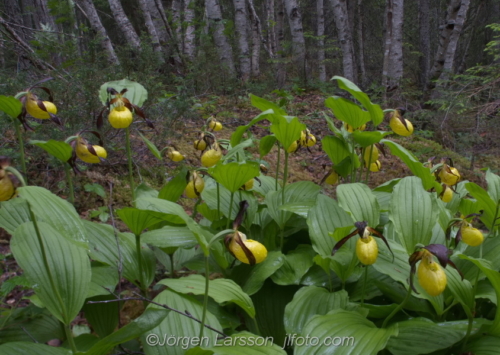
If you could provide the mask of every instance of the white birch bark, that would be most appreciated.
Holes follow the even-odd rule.
[[[127,42],[132,48],[136,49],[140,49],[141,45],[139,37],[125,13],[123,8],[119,0],[108,0],[112,14],[120,30],[125,37]]]
[[[277,50],[276,28],[275,5],[275,0],[267,0],[266,3],[267,25],[267,41],[269,44],[269,49],[272,57],[276,56]]]
[[[285,7],[288,18],[290,28],[291,32],[293,53],[293,58],[296,67],[302,80],[307,81],[306,58],[306,51],[304,34],[302,22],[302,14],[301,16],[299,5],[297,0],[284,0]]]
[[[158,37],[159,42],[162,47],[166,49],[168,48],[168,33],[163,18],[166,18],[165,10],[161,1],[147,0],[148,7],[151,18]]]
[[[205,6],[206,12],[209,24],[212,29],[214,41],[218,52],[221,63],[224,65],[231,75],[235,75],[235,68],[233,58],[233,54],[232,49],[224,32],[224,25],[222,21],[222,15],[220,6],[218,0],[205,0]]]
[[[106,54],[110,63],[117,65],[119,64],[119,61],[114,50],[112,43],[108,36],[106,31],[99,17],[96,9],[93,4],[92,0],[75,0],[76,4],[78,4],[84,15],[88,20],[92,29],[95,31],[101,42],[101,46]]]
[[[354,56],[354,48],[352,36],[351,25],[350,27],[348,12],[346,0],[330,0],[333,11],[335,24],[336,26],[340,44],[342,50],[343,76],[351,81],[356,82],[356,70]]]
[[[195,56],[195,25],[194,27],[195,12],[193,7],[194,1],[192,0],[184,0],[184,21],[186,24],[186,28],[184,34],[184,41],[183,52],[186,57],[191,61],[193,61]]]
[[[249,10],[251,20],[250,27],[252,38],[251,64],[251,73],[253,77],[258,77],[260,74],[260,53],[261,39],[262,33],[261,35],[260,21],[256,15],[252,10],[251,0],[249,2],[250,12]],[[271,58],[272,58],[271,52],[270,54]]]
[[[391,3],[391,12],[388,21],[391,21],[391,28],[387,62],[388,60],[387,70],[384,81],[387,90],[393,90],[398,87],[403,76],[403,26],[404,4],[404,0],[389,0],[386,2]]]
[[[247,26],[248,28],[247,19],[248,16],[245,4],[245,0],[233,0],[235,11],[235,27],[237,35],[238,40],[239,58],[239,70],[241,79],[245,82],[250,78],[251,66],[250,53],[248,40],[247,35]]]
[[[172,23],[175,39],[181,48],[183,47],[182,40],[183,42],[182,33],[182,25],[181,27],[182,21],[182,0],[173,0],[171,5],[172,15],[173,25]]]
[[[324,4],[323,0],[317,0],[316,5],[317,5],[317,9],[316,13],[317,17],[317,33],[318,41],[317,39],[318,50],[317,54],[318,58],[318,79],[325,83],[326,79],[325,54],[324,43],[324,37],[323,39],[325,29],[324,18]]]
[[[151,2],[151,0],[138,0],[141,10],[145,23],[146,28],[151,40],[152,45],[155,52],[161,52],[162,50],[160,44],[158,35],[154,24],[149,10],[149,6],[148,2]]]

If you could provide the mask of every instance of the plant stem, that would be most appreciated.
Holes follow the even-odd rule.
[[[254,321],[255,333],[256,335],[260,335],[260,331],[256,317],[254,317],[253,320]]]
[[[288,151],[285,150],[285,155],[284,172],[283,176],[282,197],[282,205],[284,205],[286,201],[285,198],[285,192],[288,176],[288,161],[289,155]],[[284,241],[284,220],[283,222],[283,226],[281,230],[280,241],[280,249],[283,249]],[[282,209],[281,214],[283,220],[284,218],[285,211],[283,211]]]
[[[22,169],[24,176],[27,182],[27,170],[26,166],[25,157],[24,142],[22,132],[20,128],[20,125],[16,122],[14,122],[14,124],[18,140],[20,151],[20,157]]]
[[[464,350],[471,332],[472,331],[473,321],[473,315],[466,311],[468,318],[468,326],[462,347],[463,351]],[[474,303],[473,308],[474,306],[473,313],[475,310],[476,303],[475,300],[475,294],[476,296],[478,286],[479,278],[481,272],[479,268],[478,268],[476,276],[474,285],[473,287]],[[480,246],[479,255],[479,259],[482,259],[483,251],[483,242]]]
[[[216,183],[217,189],[217,220],[220,220],[220,185],[217,181]]]
[[[368,269],[369,265],[365,266],[365,267],[363,283],[362,291],[361,306],[365,305],[364,304],[364,302],[366,295],[366,286],[368,275]]]
[[[371,145],[369,157],[369,160],[367,166],[365,178],[365,182],[367,185],[369,177],[371,171],[370,169],[372,161],[372,154],[374,146],[375,145]],[[363,158],[364,160],[364,156],[363,154]]]
[[[68,201],[72,204],[74,204],[75,200],[74,191],[73,180],[71,175],[71,171],[70,167],[68,163],[64,163],[66,177],[67,179],[69,191],[69,196]]]
[[[404,306],[409,299],[411,295],[412,289],[410,285],[408,287],[408,291],[405,298],[389,315],[384,321],[382,325],[382,328],[385,328],[389,320],[393,318],[393,316],[399,312]],[[410,278],[413,278],[412,274],[411,276],[410,274]]]
[[[208,305],[209,280],[209,255],[205,256],[205,289],[203,306],[202,317],[200,327],[200,333],[199,338],[202,339],[203,337],[203,332],[204,330],[207,311]]]
[[[351,136],[351,175],[350,177],[351,183],[354,182],[355,174],[354,158],[355,154],[355,149],[354,142]]]
[[[280,148],[281,148],[279,144],[278,145],[277,160],[276,175],[275,182],[275,186],[276,192],[278,189],[278,180],[279,176],[280,160],[281,153]]]
[[[170,276],[171,278],[175,278],[175,274],[174,257],[174,253],[170,254],[169,255],[170,259],[170,263],[171,269]]]
[[[201,197],[199,197],[196,202],[193,208],[192,217],[193,218],[195,218],[197,214],[197,209],[199,205],[201,202]]]
[[[71,329],[70,330],[70,325],[64,325],[65,334],[73,354],[76,354],[78,351],[76,347],[76,346]]]
[[[230,199],[229,210],[226,223],[226,228],[224,229],[228,229],[229,227],[230,222],[232,213],[232,208],[234,196],[234,194],[235,193],[231,192]]]
[[[128,163],[129,177],[131,193],[132,200],[132,204],[135,208],[135,186],[133,174],[133,164],[131,151],[130,138],[130,129],[128,126],[125,130],[126,134],[126,148]]]
[[[135,237],[136,243],[136,251],[138,259],[139,279],[140,284],[140,288],[144,297],[147,297],[147,285],[145,285],[144,277],[143,274],[142,255],[141,248],[140,235],[136,235]]]

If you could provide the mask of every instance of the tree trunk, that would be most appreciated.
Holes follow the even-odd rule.
[[[318,52],[317,51],[318,59],[318,77],[320,81],[325,82],[326,80],[325,54],[324,43],[324,37],[323,39],[325,29],[324,18],[324,5],[323,0],[317,0],[316,4],[317,6],[317,10],[316,14],[317,18],[317,34],[318,40],[317,38]]]
[[[260,74],[260,57],[261,35],[260,20],[252,10],[252,5],[251,0],[249,0],[250,16],[251,22],[250,24],[252,37],[252,42],[251,65],[251,73],[253,77],[258,77]]]
[[[222,21],[222,15],[220,6],[217,0],[206,0],[205,5],[208,21],[210,26],[213,30],[213,35],[214,41],[218,51],[220,60],[222,65],[224,65],[231,75],[235,75],[235,66],[234,66],[232,49],[224,32],[224,25]]]
[[[160,45],[167,53],[168,47],[168,42],[169,38],[167,29],[165,23],[164,25],[163,17],[167,18],[165,12],[162,2],[153,0],[147,0],[148,7],[152,22],[156,31]]]
[[[108,60],[111,64],[118,65],[119,63],[118,57],[117,57],[110,39],[109,38],[105,29],[101,22],[96,9],[93,4],[92,0],[76,0],[76,4],[80,6],[85,16],[88,20],[90,24],[92,29],[96,32],[101,42],[101,46],[106,54],[107,54]]]
[[[175,39],[179,44],[181,48],[183,47],[182,40],[183,42],[182,33],[182,18],[181,14],[182,10],[182,0],[173,0],[172,3],[171,7],[172,13],[173,27]]]
[[[186,27],[184,35],[184,44],[183,51],[187,58],[191,61],[193,61],[195,56],[195,25],[194,27],[195,12],[193,8],[193,4],[194,4],[193,0],[184,0],[184,22],[186,23]]]
[[[250,78],[251,66],[249,45],[247,35],[247,30],[248,26],[246,5],[244,0],[233,0],[235,11],[235,26],[238,40],[239,58],[240,70],[239,70],[241,79],[245,82]]]
[[[287,72],[285,62],[285,55],[282,44],[284,40],[284,17],[285,13],[284,6],[284,0],[278,0],[277,5],[276,30],[277,39],[276,44],[276,57],[279,58],[277,64],[277,68],[275,72],[276,81],[279,89],[280,89],[285,85]]]
[[[140,49],[141,44],[138,36],[130,21],[126,15],[122,6],[119,0],[108,0],[110,7],[111,11],[120,31],[125,37],[127,42],[132,48],[136,50]]]
[[[266,3],[267,25],[267,42],[269,43],[269,47],[271,58],[275,56],[277,52],[276,28],[275,9],[275,0],[267,0]]]
[[[419,44],[421,55],[419,59],[419,65],[420,69],[419,78],[419,85],[422,90],[426,87],[429,75],[430,65],[430,21],[429,0],[420,0],[419,5],[419,33],[420,37]]]
[[[150,37],[154,52],[161,52],[161,47],[159,42],[159,38],[150,13],[149,8],[148,2],[150,2],[153,0],[138,0],[144,19],[146,28]]]
[[[357,57],[358,61],[359,73],[362,86],[368,85],[368,78],[366,72],[365,62],[364,55],[364,33],[363,29],[364,19],[362,0],[358,0],[357,7],[357,29],[358,49],[358,53]]]
[[[383,77],[383,84],[386,88],[386,91],[392,91],[398,88],[403,75],[403,6],[404,0],[387,0],[386,5],[386,17],[387,29],[385,43]]]
[[[290,28],[291,32],[293,53],[293,60],[298,71],[299,76],[304,83],[308,82],[307,81],[306,56],[306,51],[304,33],[302,23],[302,16],[300,12],[299,5],[297,0],[284,0],[285,7],[288,18]]]
[[[343,73],[344,77],[354,82],[357,82],[357,76],[354,57],[354,50],[351,27],[350,26],[347,5],[346,0],[330,0],[333,10],[334,18],[338,34],[341,50],[342,48],[343,64]]]
[[[452,73],[455,54],[458,42],[466,17],[468,9],[470,4],[470,0],[450,0],[447,12],[446,22],[440,28],[440,40],[439,45],[430,75],[430,79],[428,87],[429,89],[433,89],[436,85],[433,81],[437,79],[444,80],[448,79],[448,75],[451,71]]]

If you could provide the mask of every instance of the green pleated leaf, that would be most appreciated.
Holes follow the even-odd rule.
[[[241,332],[239,333],[233,334],[229,337],[221,340],[217,343],[217,346],[209,347],[198,347],[190,349],[186,352],[186,355],[232,355],[236,354],[241,355],[286,355],[286,352],[278,346],[273,343],[271,338],[266,338],[247,332]]]
[[[265,136],[260,140],[259,145],[259,149],[260,159],[261,159],[269,153],[275,144],[277,140],[276,136],[271,135],[267,135],[269,136]]]
[[[36,140],[32,140],[28,143],[39,146],[51,155],[63,162],[67,162],[71,158],[73,149],[68,143],[61,141],[52,140],[44,141]]]
[[[500,199],[500,176],[494,174],[489,168],[486,172],[486,180],[488,185],[487,187],[488,193],[494,202],[495,201],[499,201]]]
[[[488,193],[481,187],[474,183],[470,182],[464,185],[471,196],[472,196],[478,201],[478,206],[483,212],[480,217],[481,221],[489,228],[493,224],[495,216],[496,208],[496,203],[492,199]]]
[[[241,264],[234,268],[234,270],[231,276],[241,286],[243,291],[248,295],[252,295],[259,291],[267,278],[274,274],[284,263],[284,255],[278,251],[270,251],[266,259],[262,262],[256,265],[252,266],[245,264]]]
[[[274,103],[259,97],[252,94],[250,94],[250,98],[252,106],[256,107],[262,111],[273,110],[274,113],[280,115],[287,115],[287,113],[279,106]]]
[[[316,204],[309,212],[307,220],[307,224],[309,228],[309,232],[313,248],[318,253],[323,256],[327,256],[331,255],[332,250],[336,243],[336,240],[329,235],[334,233],[336,229],[344,227],[349,227],[353,225],[352,217],[338,205],[337,201],[324,195],[321,194],[317,196]]]
[[[332,96],[325,100],[325,106],[332,110],[336,118],[350,125],[355,128],[357,128],[370,121],[371,119],[370,113],[361,109],[360,107],[353,102],[347,99],[340,97],[336,96]]]
[[[479,355],[497,355],[500,347],[500,337],[494,336],[489,336],[487,335],[482,337],[467,344],[466,351],[472,354]]]
[[[278,209],[285,211],[291,212],[296,214],[304,218],[307,218],[310,209],[315,206],[316,201],[312,200],[308,200],[300,202],[295,202],[287,203],[279,207],[281,208]]]
[[[411,171],[414,175],[419,177],[422,181],[425,190],[429,190],[434,187],[439,194],[442,189],[441,185],[436,181],[434,175],[431,173],[429,168],[424,166],[413,154],[400,145],[392,141],[383,139],[381,142],[382,143],[389,148],[392,154],[400,158]]]
[[[371,119],[374,125],[377,126],[383,121],[384,115],[382,110],[379,105],[372,103],[367,95],[360,90],[360,88],[346,78],[338,76],[334,76],[331,80],[337,80],[338,86],[342,89],[347,91],[357,99],[370,114]]]
[[[0,227],[6,230],[9,234],[13,235],[17,227],[22,224],[31,220],[29,213],[28,206],[25,200],[16,198],[6,201],[0,203]]]
[[[306,129],[306,127],[304,124],[300,123],[297,117],[293,117],[290,121],[286,118],[280,115],[273,123],[270,129],[277,139],[286,150],[293,144],[293,142],[299,139],[302,131]]]
[[[241,141],[245,132],[252,126],[257,123],[261,121],[270,118],[268,117],[272,115],[275,113],[272,109],[268,109],[263,112],[254,118],[246,125],[237,127],[231,136],[230,143],[233,147],[239,144]]]
[[[2,111],[12,118],[16,119],[22,111],[22,103],[17,99],[15,97],[9,96],[0,95],[0,110]]]
[[[148,308],[143,314],[125,326],[109,335],[98,342],[88,351],[81,355],[104,355],[109,354],[112,349],[118,345],[134,339],[140,336],[154,328],[160,324],[170,311],[163,308]]]
[[[348,293],[344,290],[331,293],[327,289],[314,286],[307,286],[309,287],[304,287],[297,291],[292,301],[286,307],[284,320],[285,328],[288,334],[301,334],[304,326],[314,315],[325,315],[331,310],[340,308],[344,309],[347,307],[348,299]]]
[[[276,182],[275,178],[270,176],[266,176],[261,174],[258,178],[254,184],[253,191],[254,191],[263,196],[267,195],[268,192],[277,190],[276,189]],[[278,188],[281,187],[278,183]]]
[[[52,193],[48,190],[41,187],[33,186],[25,186],[17,189],[19,196],[28,201],[38,221],[44,222],[50,225],[59,232],[63,237],[76,244],[86,248],[87,246],[87,238],[80,218],[74,207],[66,201]]]
[[[377,131],[359,131],[355,130],[352,134],[354,141],[364,148],[379,142],[386,136],[392,134],[392,132],[391,131],[387,132]]]
[[[118,325],[120,314],[120,304],[117,302],[111,302],[109,303],[94,303],[92,304],[86,303],[83,308],[86,320],[89,322],[95,332],[100,338],[104,338],[112,333]],[[90,298],[86,301],[104,301],[116,299],[115,295],[103,295]]]
[[[163,187],[159,192],[158,198],[163,199],[174,202],[178,201],[182,195],[187,185],[186,177],[188,171],[184,166],[178,174]]]
[[[152,142],[148,139],[141,133],[139,131],[139,134],[142,139],[150,151],[154,156],[160,160],[162,160],[161,152],[159,150],[153,142]]]
[[[120,218],[127,226],[134,235],[139,235],[146,229],[150,227],[163,221],[162,214],[156,212],[138,209],[136,208],[127,207],[115,211]]]
[[[92,276],[87,295],[86,297],[88,298],[101,295],[108,295],[112,292],[114,292],[115,288],[118,283],[118,275],[115,268],[110,266],[102,265],[92,265],[91,270]]]
[[[239,305],[247,314],[253,318],[255,315],[255,311],[254,306],[250,298],[234,281],[227,279],[215,279],[209,281],[209,296],[214,299],[217,303],[222,304],[229,302]],[[192,275],[179,279],[164,279],[158,282],[167,286],[177,292],[187,294],[191,293],[197,295],[201,295],[205,293],[205,278],[200,275]]]
[[[162,248],[171,248],[173,247],[190,248],[196,245],[197,243],[196,237],[194,235],[187,227],[183,226],[165,226],[161,228],[151,231],[146,232],[141,235],[141,241],[145,243],[150,244]]]
[[[314,263],[313,259],[316,253],[310,245],[299,245],[296,249],[288,253],[285,257],[284,263],[271,277],[274,282],[279,285],[299,285],[301,280],[304,275]]]
[[[474,292],[473,288],[470,282],[466,279],[462,280],[461,277],[457,271],[451,267],[447,267],[445,270],[447,277],[447,287],[451,292],[456,300],[461,304],[464,309],[465,313],[469,316],[473,317],[473,312],[475,299]]]
[[[308,203],[314,201],[318,195],[321,189],[321,187],[309,181],[301,181],[287,185],[285,189],[285,204],[297,202],[304,203]],[[282,194],[282,190],[268,192],[266,196],[266,202],[268,207],[268,211],[271,216],[278,224],[282,229],[293,214],[292,212],[284,211],[280,210],[280,208],[283,204]]]
[[[339,164],[346,158],[350,156],[350,152],[348,146],[344,140],[340,138],[333,136],[327,136],[322,139],[322,148],[329,157],[331,161],[335,164]]]
[[[461,258],[467,260],[475,264],[486,276],[495,290],[497,299],[500,299],[500,273],[491,269],[488,262],[482,259],[476,259],[462,254],[458,256]],[[489,329],[489,334],[496,336],[500,336],[500,307],[497,307],[493,324],[491,326]]]
[[[113,226],[84,221],[84,226],[89,238],[89,243],[90,257],[94,260],[104,263],[114,268],[117,274],[121,256],[122,270],[122,275],[130,281],[138,285],[138,280],[143,280],[149,285],[153,281],[156,263],[156,259],[153,252],[145,243],[141,243],[142,262],[143,276],[139,275],[139,267],[136,249],[135,237],[129,233],[123,233],[113,230]],[[117,243],[119,243],[119,251]]]
[[[255,162],[249,162],[243,163],[233,162],[226,164],[218,164],[209,169],[209,173],[214,179],[231,192],[236,192],[247,182],[260,174],[259,164]]]
[[[65,337],[64,331],[59,320],[54,317],[45,309],[38,308],[32,304],[26,307],[13,309],[9,313],[3,312],[2,324],[0,328],[0,344],[15,342],[32,342],[34,338],[40,343],[45,343],[50,340],[56,338],[61,339]]]
[[[341,206],[346,210],[351,213],[354,222],[366,221],[372,228],[378,227],[380,216],[380,210],[378,202],[375,196],[367,185],[359,183],[355,183],[351,184],[342,184],[337,187],[337,194],[340,206]]]
[[[468,246],[462,253],[470,257],[478,259],[484,259],[488,263],[488,267],[496,271],[500,270],[500,258],[497,256],[500,255],[500,238],[486,238],[483,243],[481,248]],[[477,275],[477,268],[472,264],[465,260],[459,259],[455,261],[457,266],[464,276],[464,278],[474,283],[476,279]]]
[[[90,262],[86,251],[62,237],[58,230],[43,222],[37,222],[44,245],[49,270],[46,269],[42,252],[33,223],[28,222],[17,228],[11,241],[11,249],[19,265],[24,271],[26,276],[36,285],[34,288],[37,295],[42,302],[53,315],[66,325],[70,324],[83,306],[91,278]]]
[[[232,160],[240,161],[242,157],[245,157],[245,149],[251,147],[254,143],[253,139],[248,139],[244,141],[239,143],[235,146],[231,146],[228,150],[226,154],[222,157],[222,161],[226,162],[227,161],[234,161]]]
[[[209,347],[213,345],[219,334],[207,328],[204,329],[203,338],[196,342],[196,338],[200,335],[200,323],[175,312],[170,312],[155,328],[142,334],[141,339],[143,346],[146,355],[184,355],[187,349],[200,345],[204,345]],[[198,320],[202,319],[203,307],[193,296],[181,295],[169,290],[165,290],[155,297],[154,302],[161,304],[165,304],[177,310],[188,313]],[[222,332],[222,328],[216,317],[207,311],[206,324]],[[147,309],[158,309],[159,306],[151,304]]]
[[[117,92],[121,92],[123,89],[127,89],[127,92],[122,96],[129,100],[133,104],[139,107],[141,107],[146,99],[148,98],[148,93],[146,89],[140,84],[136,82],[125,79],[115,81],[110,81],[102,84],[99,90],[99,98],[102,104],[105,105],[108,99],[107,88],[114,88]]]
[[[391,337],[387,345],[387,349],[394,355],[413,355],[428,354],[436,351],[442,349],[450,348],[464,337],[465,333],[449,326],[447,322],[437,324],[426,318],[415,318],[407,321],[397,323],[399,332],[396,337]]]
[[[429,245],[432,235],[432,230],[437,220],[438,215],[434,211],[432,199],[429,193],[425,191],[421,180],[416,177],[405,177],[395,186],[391,202],[391,210],[389,216],[393,223],[398,235],[399,239],[409,255],[413,253],[416,244],[420,243],[424,245]]]
[[[387,329],[379,329],[374,324],[358,313],[340,309],[336,309],[325,315],[319,316],[315,316],[307,322],[301,334],[304,336],[315,337],[319,338],[319,344],[315,346],[309,344],[306,346],[296,347],[294,354],[299,355],[332,354],[352,354],[375,355],[381,350],[385,348],[390,337],[398,335],[398,329],[394,326]]]
[[[3,355],[18,355],[22,354],[31,355],[73,355],[72,351],[68,349],[54,347],[43,344],[41,344],[30,342],[13,342],[0,345],[0,353]]]

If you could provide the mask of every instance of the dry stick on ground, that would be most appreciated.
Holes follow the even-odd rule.
[[[158,306],[177,313],[186,317],[201,324],[201,320],[196,318],[186,310],[183,312],[163,304],[158,303],[139,294],[135,292],[132,293],[137,297],[130,297],[112,300],[96,301],[88,301],[87,304],[107,303],[132,300],[147,302]],[[230,337],[222,332],[204,323],[204,327],[208,329],[213,331],[221,336],[221,338],[225,338]],[[116,295],[108,289],[107,289],[111,294]]]

